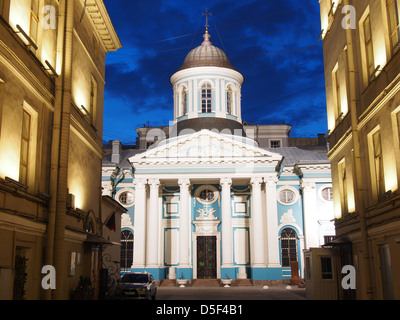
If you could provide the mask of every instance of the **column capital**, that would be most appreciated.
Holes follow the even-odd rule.
[[[151,189],[158,189],[160,185],[160,180],[157,178],[151,178],[148,180],[148,184],[149,184]]]
[[[223,188],[227,187],[225,188],[231,187],[232,183],[232,179],[229,177],[224,177],[220,179],[220,184]]]
[[[308,180],[304,180],[302,179],[300,183],[300,187],[305,191],[311,191],[316,188],[316,184],[315,181]]]
[[[182,188],[189,188],[190,184],[190,179],[188,178],[179,178],[178,181],[179,186]]]
[[[275,187],[277,183],[279,180],[276,174],[274,175],[269,175],[264,177],[264,182],[265,182],[267,187]]]
[[[251,177],[250,183],[252,186],[253,187],[260,187],[260,186],[263,182],[263,181],[262,177],[253,177],[252,179]]]
[[[147,184],[147,179],[143,177],[138,177],[140,178],[135,178],[134,182],[133,183],[135,187],[135,189],[144,189],[146,184]]]

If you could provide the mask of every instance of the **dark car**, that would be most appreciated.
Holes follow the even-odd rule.
[[[132,297],[133,298],[146,298],[150,300],[155,299],[157,290],[156,284],[154,280],[152,275],[148,273],[134,273],[130,272],[123,275],[121,279],[121,292],[122,298]]]

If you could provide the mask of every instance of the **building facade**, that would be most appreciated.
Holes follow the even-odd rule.
[[[119,141],[112,141],[112,150],[103,161],[103,194],[111,196],[123,205],[128,211],[122,215],[121,271],[148,271],[158,280],[184,278],[189,280],[204,279],[250,279],[254,281],[280,281],[291,278],[291,266],[294,261],[299,277],[303,276],[303,249],[323,244],[334,235],[330,163],[324,154],[282,144],[261,146],[253,138],[250,128],[243,127],[241,111],[241,91],[243,76],[232,65],[223,51],[212,45],[207,29],[203,43],[188,53],[182,66],[170,77],[174,98],[173,112],[174,120],[171,128],[139,128],[139,148],[124,148]],[[283,125],[266,127],[263,142],[274,140],[278,136],[286,142],[290,126]]]
[[[99,279],[103,225],[113,212],[102,212],[101,176],[103,111],[103,99],[105,79],[105,56],[108,52],[117,50],[121,45],[102,1],[59,0],[1,0],[0,5],[0,242],[0,299],[69,299],[73,288],[78,286],[80,276],[90,277],[95,296],[99,296]],[[42,269],[44,265],[53,266],[56,272],[55,289],[45,289],[42,285]]]
[[[397,271],[400,267],[400,229],[399,206],[400,148],[399,142],[400,124],[399,61],[399,4],[398,0],[372,1],[365,0],[357,1],[339,1],[321,0],[320,4],[326,87],[330,151],[328,155],[332,165],[332,176],[337,239],[341,266],[348,264],[355,266],[357,279],[355,295],[357,299],[400,299],[400,275]],[[345,297],[347,293],[343,289],[340,297]]]

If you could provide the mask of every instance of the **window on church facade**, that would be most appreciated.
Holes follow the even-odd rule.
[[[279,197],[280,201],[286,204],[292,203],[295,199],[295,193],[293,191],[286,189],[284,190],[283,190],[279,193]]]
[[[227,112],[228,114],[232,114],[233,99],[233,95],[232,90],[230,87],[228,87],[227,92],[227,98],[226,96],[227,102],[226,100],[227,104]]]
[[[128,230],[125,230],[121,232],[121,246],[120,265],[121,269],[126,269],[131,267],[133,263],[133,257],[134,241],[134,237],[132,232]]]
[[[202,113],[211,113],[212,111],[212,92],[211,85],[207,83],[202,85],[202,90],[201,88],[202,93],[201,97]]]
[[[324,200],[328,201],[332,201],[333,199],[333,189],[330,187],[326,187],[328,188],[324,188],[321,193]]]
[[[187,111],[187,93],[188,95],[186,88],[183,88],[182,91],[181,96],[182,94],[181,98],[182,100],[181,111],[181,116],[186,115]]]
[[[130,192],[126,191],[128,192],[123,192],[119,197],[119,202],[124,205],[129,205],[133,203],[134,201],[134,195]]]
[[[212,202],[214,199],[214,191],[213,191],[209,189],[205,189],[200,192],[200,199],[204,201],[205,202]]]
[[[295,231],[293,229],[289,228],[285,228],[281,233],[281,249],[282,267],[289,267],[291,266],[291,262],[299,260],[297,258],[297,235]]]
[[[279,140],[271,140],[270,143],[270,147],[273,148],[280,148],[281,146],[281,141]]]

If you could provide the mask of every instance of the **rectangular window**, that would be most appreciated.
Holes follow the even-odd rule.
[[[347,179],[346,164],[344,159],[338,164],[339,178],[340,190],[341,194],[342,204],[342,209],[343,213],[347,213],[348,211],[348,198],[347,183]]]
[[[279,140],[271,140],[270,143],[270,147],[273,148],[280,148],[281,146],[281,141]]]
[[[227,92],[227,112],[228,114],[232,114],[232,91],[229,89]]]
[[[0,0],[0,15],[3,16],[4,16],[4,0]]]
[[[90,108],[88,111],[93,121],[97,105],[97,94],[98,96],[97,82],[92,75],[91,79],[90,98]]]
[[[375,70],[374,53],[373,49],[372,32],[370,19],[370,15],[368,15],[365,19],[363,23],[364,38],[364,42],[366,57],[366,63],[367,73],[369,80],[370,83],[371,79],[372,81],[371,76]]]
[[[388,27],[390,41],[391,47],[394,52],[398,50],[399,46],[399,39],[400,41],[399,34],[399,26],[398,9],[398,5],[397,0],[386,0],[387,9]]]
[[[201,98],[202,106],[202,113],[211,113],[212,111],[212,94],[211,85],[207,84],[206,84],[202,86],[202,94]]]
[[[321,271],[322,279],[333,279],[332,264],[332,259],[329,257],[321,257]]]
[[[374,166],[376,182],[376,186],[377,194],[378,196],[382,195],[385,191],[384,184],[384,176],[383,159],[381,142],[381,138],[380,131],[375,132],[372,137],[373,147],[373,152]]]
[[[29,152],[31,132],[31,115],[27,111],[23,110],[22,127],[21,141],[20,160],[20,179],[19,179],[22,184],[27,185],[28,179],[28,170],[29,156]]]
[[[341,101],[340,86],[340,82],[338,65],[337,64],[333,72],[332,73],[332,79],[334,86],[333,85],[334,89],[335,107],[335,114],[336,120],[337,122],[340,118],[342,114],[341,107]]]
[[[31,0],[30,22],[30,32],[29,36],[37,45],[38,41],[38,37],[39,19],[39,0]]]

